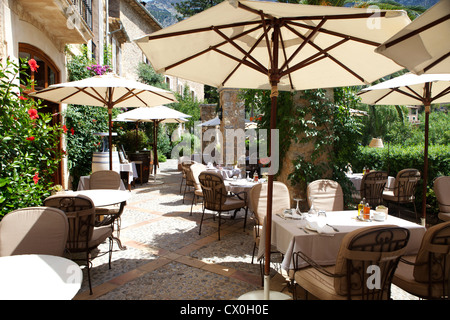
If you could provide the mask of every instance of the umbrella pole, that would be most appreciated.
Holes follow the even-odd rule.
[[[108,117],[109,135],[109,170],[113,170],[112,165],[112,107],[110,106],[108,106]]]
[[[429,120],[430,106],[428,103],[425,107],[425,131],[424,154],[424,160],[423,179],[422,212],[421,224],[426,227],[426,195],[427,191],[428,171],[428,146],[429,124]]]

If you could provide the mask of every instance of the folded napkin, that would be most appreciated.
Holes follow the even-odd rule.
[[[319,233],[320,234],[331,234],[335,232],[332,227],[328,226],[326,223],[326,219],[323,217],[307,217],[306,220],[306,227]]]
[[[207,167],[209,169],[210,169],[214,168],[213,164],[210,162],[208,162]]]

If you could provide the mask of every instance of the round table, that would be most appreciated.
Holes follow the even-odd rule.
[[[78,265],[72,261],[62,257],[47,255],[30,254],[26,255],[17,255],[0,257],[0,291],[0,300],[68,300],[73,298],[80,289],[82,280],[82,271]]]
[[[83,195],[90,197],[96,207],[108,206],[116,204],[126,202],[131,196],[131,192],[123,190],[101,189],[92,189],[88,190],[77,191],[73,193]]]

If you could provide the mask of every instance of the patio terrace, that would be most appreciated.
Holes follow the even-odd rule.
[[[129,200],[122,216],[120,239],[128,249],[121,251],[115,242],[112,260],[112,268],[108,270],[107,255],[94,258],[91,273],[93,295],[89,295],[89,288],[85,269],[82,287],[74,299],[81,300],[232,300],[250,291],[262,289],[259,262],[251,264],[253,244],[253,217],[248,218],[246,229],[243,233],[243,212],[239,212],[236,220],[227,219],[221,228],[221,240],[217,242],[217,222],[211,219],[204,221],[201,235],[197,235],[201,216],[201,204],[194,206],[193,215],[189,215],[191,203],[190,195],[187,195],[183,205],[183,196],[180,190],[181,172],[177,171],[177,160],[169,160],[160,164],[159,178],[165,180],[163,185],[138,184],[133,188],[131,200]],[[276,290],[291,295],[284,273],[281,273],[278,263],[279,259],[275,253],[272,257],[272,271],[271,290]],[[392,299],[397,300],[413,300],[418,299],[393,285]],[[101,251],[107,251],[107,243],[99,247]]]

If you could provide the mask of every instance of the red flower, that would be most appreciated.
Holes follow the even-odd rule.
[[[30,141],[34,141],[35,139],[35,137],[33,136],[29,136],[31,137],[27,137],[26,140]]]
[[[19,99],[22,100],[26,100],[28,99],[22,96],[19,96]]]
[[[74,135],[74,129],[73,126],[70,130],[72,135]]]
[[[39,68],[39,67],[36,62],[35,59],[30,59],[28,62],[28,63],[30,67],[31,71],[36,72],[37,72],[37,68]]]
[[[39,117],[38,113],[36,109],[29,109],[28,112],[30,116],[31,119],[35,119],[39,118]]]
[[[33,180],[35,184],[37,184],[39,179],[41,178],[38,177],[38,173],[37,171],[33,177]]]
[[[67,134],[68,129],[65,124],[64,126],[63,124],[62,128],[65,134],[66,132]]]

